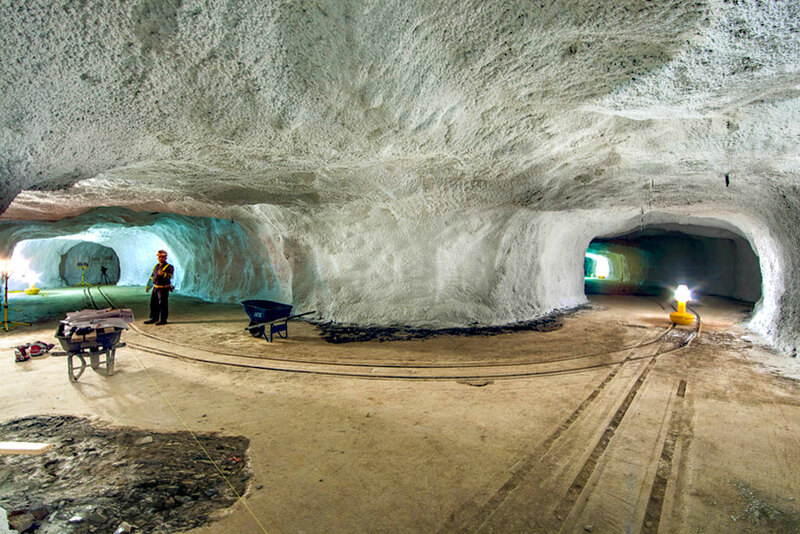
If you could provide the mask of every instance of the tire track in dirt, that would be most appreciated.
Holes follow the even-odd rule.
[[[631,350],[623,361],[618,364],[590,393],[562,424],[529,454],[515,464],[509,477],[483,504],[479,504],[476,499],[470,500],[450,516],[445,524],[438,532],[441,534],[459,532],[474,532],[479,530],[493,515],[499,511],[508,498],[529,476],[536,467],[541,465],[557,440],[569,432],[577,421],[598,398],[601,394],[625,366],[629,362],[643,359],[641,346],[638,350]],[[651,366],[655,359],[661,352],[661,344],[657,344],[655,352],[647,357],[653,358],[645,367]]]
[[[668,483],[671,475],[676,445],[679,439],[683,416],[683,405],[687,384],[686,380],[680,380],[666,436],[663,445],[656,476],[652,486],[641,530],[642,534],[654,534],[658,532]]]
[[[511,492],[515,490],[547,453],[555,441],[569,429],[586,409],[598,396],[619,372],[622,367],[621,364],[611,371],[603,380],[581,403],[563,423],[539,446],[533,451],[515,464],[511,475],[506,481],[491,497],[484,505],[478,505],[472,500],[450,516],[445,524],[438,532],[441,534],[457,532],[470,532],[480,525],[497,510]]]
[[[622,401],[607,427],[594,447],[591,454],[584,464],[565,495],[555,510],[553,521],[556,530],[560,530],[565,518],[569,516],[595,469],[600,458],[604,454],[632,403],[655,364],[657,360],[655,356],[645,365],[639,376]]]
[[[510,475],[501,486],[487,498],[478,494],[449,516],[439,533],[474,532],[484,529],[490,521],[498,522],[500,517],[509,512],[503,512],[504,507],[514,508],[507,501],[517,489],[524,485],[536,485],[534,469],[540,470],[548,461],[547,455],[553,455],[554,444],[569,433],[580,418],[597,400],[600,395],[627,364],[639,361],[648,361],[638,372],[635,381],[620,392],[614,393],[612,399],[617,399],[617,408],[604,430],[593,446],[592,451],[574,477],[569,487],[554,507],[551,501],[549,513],[547,503],[531,502],[530,509],[537,508],[536,517],[532,517],[528,523],[515,525],[530,531],[558,531],[563,525],[565,519],[573,512],[573,508],[623,419],[660,355],[674,352],[690,344],[697,333],[691,333],[688,339],[677,342],[666,340],[657,345],[654,352],[651,347],[634,349],[604,378],[559,427],[529,454],[515,464]],[[669,348],[664,348],[664,344],[674,344]],[[614,400],[604,399],[604,403],[610,403]],[[647,355],[640,354],[645,350],[651,354]],[[591,421],[589,425],[597,425]],[[500,516],[493,518],[498,512]]]

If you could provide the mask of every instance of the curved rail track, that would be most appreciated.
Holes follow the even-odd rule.
[[[138,335],[158,341],[160,348],[133,341],[126,342],[129,347],[153,354],[188,361],[239,368],[351,378],[410,380],[491,380],[525,378],[581,372],[621,365],[627,362],[651,359],[676,352],[691,344],[701,331],[701,320],[698,314],[695,331],[676,330],[673,324],[662,330],[653,338],[634,345],[608,351],[558,357],[544,360],[540,359],[517,361],[485,362],[449,362],[433,364],[328,361],[284,358],[236,353],[202,348],[165,339],[145,332],[134,324],[132,328]],[[99,308],[92,289],[111,307],[118,307],[109,296],[98,287],[86,287],[83,292],[92,307]]]
[[[603,519],[610,525],[634,527],[646,534],[658,532],[662,517],[668,517],[670,506],[665,496],[673,484],[672,474],[679,471],[685,421],[683,400],[687,387],[686,378],[655,372],[658,357],[675,353],[690,345],[701,333],[702,321],[694,309],[698,321],[693,331],[672,326],[659,330],[648,339],[631,346],[603,352],[540,360],[493,362],[475,362],[416,365],[409,363],[384,365],[372,363],[296,360],[230,353],[180,344],[152,335],[132,325],[139,338],[127,346],[149,353],[189,361],[232,367],[351,378],[402,380],[498,380],[601,371],[587,378],[583,394],[547,434],[537,435],[530,448],[524,447],[505,472],[452,510],[437,534],[503,529],[516,524],[523,530],[550,532],[575,532],[605,509]],[[641,406],[652,406],[657,417],[640,417]],[[112,307],[116,305],[99,287],[96,292]],[[155,339],[161,348],[140,343],[141,339]],[[88,287],[85,296],[97,308],[97,301]],[[632,503],[629,508],[619,506],[621,498]],[[656,302],[665,311],[665,304]]]

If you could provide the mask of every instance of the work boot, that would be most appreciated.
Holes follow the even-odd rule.
[[[154,319],[149,319],[142,322],[145,324],[152,324],[156,323],[156,320]]]

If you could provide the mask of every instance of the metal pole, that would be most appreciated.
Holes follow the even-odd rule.
[[[9,273],[7,272],[2,273],[4,281],[4,292],[3,315],[4,315],[3,326],[4,330],[7,332],[15,326],[32,326],[32,324],[27,322],[13,321],[8,321],[8,283]]]
[[[6,332],[9,330],[8,315],[8,272],[3,273],[4,283],[4,303],[3,307],[4,313],[4,320],[3,325]]]

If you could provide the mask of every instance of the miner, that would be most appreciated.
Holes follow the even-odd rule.
[[[160,325],[167,324],[168,314],[168,305],[169,293],[175,289],[172,283],[172,278],[174,274],[174,268],[171,264],[167,263],[167,252],[163,250],[159,250],[157,254],[158,263],[154,267],[146,286],[146,292],[153,288],[150,301],[150,318],[143,323]]]

